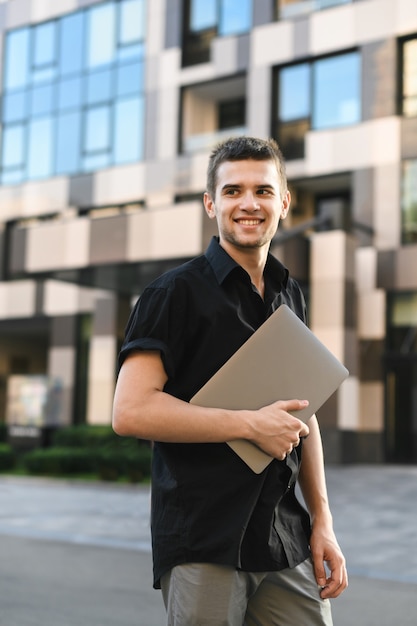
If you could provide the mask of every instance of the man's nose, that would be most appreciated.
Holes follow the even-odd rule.
[[[253,192],[249,191],[243,195],[241,202],[241,207],[242,209],[251,210],[258,210],[260,209],[259,200]]]

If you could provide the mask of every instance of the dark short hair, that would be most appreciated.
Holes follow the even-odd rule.
[[[274,139],[263,139],[245,136],[240,136],[227,139],[216,146],[213,150],[210,156],[207,172],[207,191],[214,200],[217,181],[217,172],[220,165],[224,162],[228,161],[255,160],[260,161],[265,160],[270,160],[275,162],[280,182],[280,188],[282,196],[287,190],[287,181],[285,167],[285,161],[281,151],[277,143]]]

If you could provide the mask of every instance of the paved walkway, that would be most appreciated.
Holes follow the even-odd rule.
[[[8,477],[0,477],[0,626],[74,626],[79,624],[105,626],[163,626],[164,620],[160,596],[151,587],[149,520],[149,488]],[[417,467],[369,466],[327,467],[327,479],[336,532],[347,559],[351,583],[349,589],[334,604],[335,626],[381,626],[388,625],[409,626],[417,624]],[[57,586],[57,594],[51,596],[50,584]],[[27,608],[22,601],[24,597],[29,598]],[[65,563],[78,565],[64,568]]]

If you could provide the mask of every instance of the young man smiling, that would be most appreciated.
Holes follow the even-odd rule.
[[[213,238],[205,254],[161,276],[144,290],[130,317],[119,359],[120,369],[115,395],[113,425],[117,433],[154,441],[151,517],[155,588],[161,587],[170,625],[253,626],[330,626],[332,622],[329,598],[337,597],[348,584],[344,558],[334,535],[326,490],[320,432],[314,415],[307,425],[288,413],[306,406],[303,399],[280,401],[255,411],[206,408],[188,404],[195,393],[283,302],[305,320],[305,302],[297,282],[290,277],[287,269],[268,252],[280,219],[286,217],[290,204],[283,159],[276,142],[240,136],[220,144],[210,155],[204,204],[209,217],[217,220],[219,238]],[[258,476],[224,443],[234,439],[247,439],[275,458]],[[298,502],[294,489],[298,479],[309,513]]]

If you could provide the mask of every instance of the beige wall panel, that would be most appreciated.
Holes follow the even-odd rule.
[[[358,296],[358,321],[357,328],[359,339],[369,339],[367,340],[383,339],[385,335],[386,294],[384,290],[374,290],[367,293],[360,293]]]
[[[65,254],[64,263],[66,267],[71,268],[83,267],[88,265],[89,261],[90,226],[91,223],[89,217],[83,217],[65,222]]]
[[[38,22],[50,19],[57,16],[74,11],[78,9],[78,4],[77,0],[59,0],[59,2],[56,0],[32,0],[32,6],[31,17],[33,22]]]
[[[267,138],[270,134],[270,106],[272,94],[272,87],[271,83],[272,77],[270,67],[253,67],[249,72],[248,79],[247,118],[248,134],[252,136]]]
[[[0,318],[6,319],[9,318],[21,318],[30,317],[35,314],[35,306],[36,282],[29,280],[22,280],[20,281],[12,281],[5,283],[0,283]]]
[[[206,182],[207,168],[210,151],[203,151],[192,155],[191,160],[190,166],[191,174],[191,178],[189,187],[189,191],[194,192],[199,192],[203,193],[206,188]]]
[[[365,383],[360,385],[359,401],[360,403],[360,420],[359,429],[364,431],[381,432],[384,430],[384,387],[382,382],[374,382],[372,383]]]
[[[21,187],[22,197],[22,215],[26,217],[47,214],[59,213],[68,208],[69,188],[69,179],[62,177],[56,177],[48,180],[28,182]]]
[[[344,232],[337,230],[320,233],[315,233],[310,237],[311,245],[311,272],[310,277],[313,282],[318,281],[322,282],[328,279],[336,279],[343,280],[345,276],[346,260],[346,236]]]
[[[355,255],[355,287],[358,292],[368,292],[376,288],[377,258],[377,251],[375,248],[367,247],[357,248]]]
[[[351,376],[343,382],[338,391],[338,427],[342,430],[352,430],[357,431],[359,424],[359,384],[357,378]]]
[[[344,330],[345,312],[345,282],[338,279],[330,279],[326,280],[313,280],[311,283],[311,298],[309,314],[311,325],[314,330],[329,328],[329,329],[340,328]]]
[[[395,20],[396,32],[399,35],[403,35],[407,33],[414,33],[417,29],[417,13],[415,0],[396,0],[395,4],[396,10],[396,22]]]
[[[101,206],[113,204],[119,204],[127,202],[134,202],[143,199],[145,194],[145,188],[146,166],[144,163],[135,163],[131,165],[122,166],[96,172],[94,178],[94,187],[93,200],[95,205]]]
[[[25,25],[29,23],[31,19],[31,0],[11,0],[7,3],[6,24],[7,30],[16,28]]]
[[[127,256],[129,260],[138,260],[170,258],[176,258],[184,256],[193,256],[199,254],[202,250],[202,221],[203,215],[200,203],[194,202],[163,209],[155,210],[131,216],[129,223],[128,234]]]
[[[20,188],[16,186],[0,186],[0,211],[1,219],[5,221],[19,218],[22,214],[22,197]]]
[[[53,280],[49,280],[44,282],[44,306],[43,310],[44,314],[51,316],[68,315],[72,315],[81,312],[87,312],[93,310],[95,298],[93,290],[84,288],[71,284]]]
[[[117,342],[115,337],[107,336],[98,336],[92,338],[90,343],[89,364],[89,372],[88,376],[89,384],[87,406],[87,419],[88,423],[110,423],[111,419],[113,398],[115,382],[115,365],[117,357]]]
[[[343,363],[345,363],[345,358],[344,354],[345,346],[345,329],[337,326],[331,327],[330,326],[326,327],[316,326],[311,319],[309,314],[309,319],[311,320],[310,327],[319,340],[324,344],[331,353]]]
[[[417,290],[417,245],[411,245],[399,249],[397,256],[396,279],[396,285],[397,289],[406,289]]]
[[[306,134],[306,149],[307,169],[308,175],[313,175],[371,167],[391,164],[400,158],[400,121],[395,117],[391,117],[373,120],[353,126],[330,131],[311,131]]]
[[[237,38],[232,36],[229,37],[219,37],[214,39],[212,43],[211,57],[215,68],[215,71],[218,76],[236,73],[237,63]]]
[[[401,233],[400,186],[400,159],[396,162],[392,162],[386,165],[381,165],[375,168],[374,179],[374,212],[373,225],[375,230],[374,241],[376,248],[380,250],[396,248],[400,243]]]
[[[328,9],[324,11],[317,11],[312,13],[310,17],[311,30],[310,33],[310,54],[317,55],[335,50],[346,49],[352,47],[356,44],[355,21],[355,5],[347,5]]]
[[[357,42],[362,43],[380,40],[387,38],[391,38],[394,24],[396,23],[397,9],[398,4],[397,0],[372,0],[355,4],[355,33]]]
[[[154,0],[146,2],[147,25],[146,30],[146,42],[147,54],[150,56],[160,53],[164,46],[164,35],[166,11],[166,0]]]
[[[51,223],[40,224],[28,229],[27,236],[26,263],[26,270],[35,272],[49,269],[60,268],[64,267],[66,242],[66,225],[62,222],[49,222]]]
[[[151,239],[150,235],[153,221],[153,213],[144,211],[130,216],[129,217],[127,232],[127,261],[145,261],[151,257]]]
[[[188,203],[183,205],[179,205],[164,211],[155,211],[152,216],[153,220],[151,232],[151,256],[156,259],[161,258],[173,258],[185,256],[195,256],[201,252],[202,238],[202,216],[201,205],[198,203]]]
[[[157,134],[157,139],[156,143],[157,149],[157,157],[162,160],[165,159],[173,159],[177,156],[178,133],[178,122],[180,114],[180,108],[178,87],[171,87],[159,91],[158,96],[158,102],[157,121],[155,130]]]
[[[250,63],[254,66],[261,66],[282,63],[292,60],[293,56],[294,38],[294,27],[292,21],[285,21],[275,22],[257,27],[252,31],[251,46],[251,54]]]

